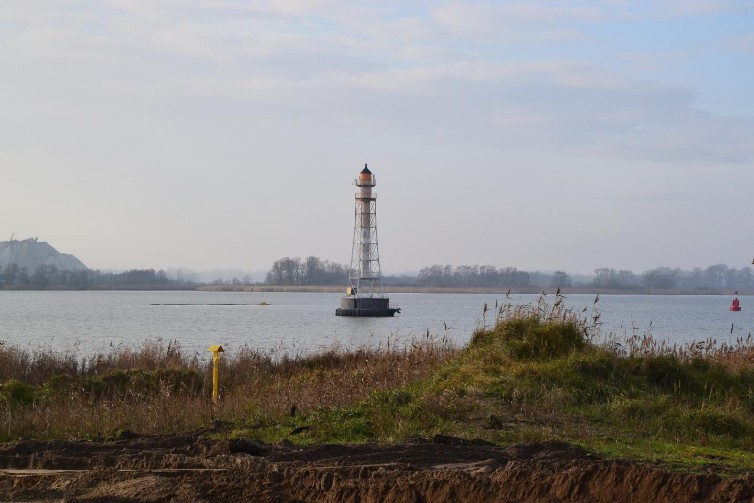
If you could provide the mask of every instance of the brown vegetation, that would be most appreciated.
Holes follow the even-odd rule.
[[[217,418],[246,424],[257,420],[260,412],[267,418],[290,414],[293,407],[301,414],[318,407],[347,406],[375,391],[396,388],[423,377],[456,351],[448,345],[425,339],[402,347],[362,349],[347,352],[334,349],[310,356],[274,358],[270,355],[246,347],[221,359],[221,401],[216,405],[208,398],[211,387],[211,361],[196,354],[184,354],[176,343],[162,341],[150,342],[137,349],[123,348],[79,360],[72,354],[47,351],[33,353],[14,347],[0,346],[0,386],[0,439],[27,438],[78,438],[111,437],[123,431],[137,431],[143,434],[163,434],[183,432],[204,427]]]

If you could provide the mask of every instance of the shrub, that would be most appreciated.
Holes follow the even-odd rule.
[[[0,400],[11,405],[28,405],[33,403],[35,398],[35,387],[26,383],[13,379],[11,379],[0,386]]]
[[[493,329],[488,331],[478,331],[473,335],[471,347],[481,347],[493,345],[498,341],[515,359],[535,359],[552,358],[583,350],[587,348],[582,326],[575,320],[558,321],[552,320],[542,320],[537,315],[529,315],[500,320]]]

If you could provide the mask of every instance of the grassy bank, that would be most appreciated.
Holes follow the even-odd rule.
[[[594,344],[599,328],[599,314],[569,312],[558,295],[553,305],[505,306],[484,315],[491,326],[477,331],[467,347],[458,350],[427,338],[404,347],[346,352],[334,350],[310,357],[274,359],[249,349],[223,358],[223,398],[217,406],[210,402],[209,362],[194,355],[183,355],[178,347],[155,343],[138,350],[117,351],[81,362],[65,355],[29,354],[0,345],[0,440],[19,438],[114,437],[128,430],[140,433],[173,433],[205,428],[209,435],[250,437],[272,442],[287,440],[303,444],[326,442],[396,442],[441,434],[484,439],[501,444],[562,439],[606,455],[696,465],[722,465],[734,470],[754,470],[754,345],[750,339],[722,346],[710,341],[683,348],[657,344],[649,337]]]

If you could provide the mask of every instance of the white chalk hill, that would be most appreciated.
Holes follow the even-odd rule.
[[[20,267],[26,267],[30,272],[40,265],[47,265],[54,266],[59,270],[84,270],[88,269],[79,259],[72,255],[59,252],[47,242],[40,242],[35,238],[20,241],[15,240],[0,242],[0,268],[4,268],[10,264],[16,264]]]

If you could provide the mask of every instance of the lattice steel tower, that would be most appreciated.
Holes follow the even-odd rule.
[[[385,297],[382,291],[376,220],[376,194],[371,191],[376,184],[376,178],[365,164],[355,183],[358,188],[355,196],[354,229],[351,262],[349,272],[349,284],[346,291],[346,297],[341,300],[341,307],[335,311],[337,316],[392,316],[401,309],[389,307],[389,299]]]

